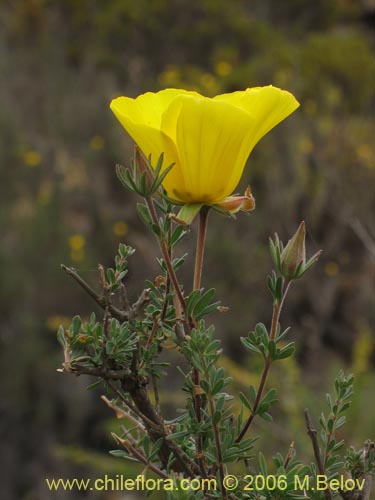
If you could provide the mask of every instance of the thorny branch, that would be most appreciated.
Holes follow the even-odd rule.
[[[135,318],[145,303],[148,299],[148,289],[143,290],[136,302],[131,306],[125,310],[121,310],[112,304],[108,298],[102,295],[99,295],[77,272],[72,268],[62,265],[61,267],[67,275],[71,276],[96,302],[100,307],[104,309],[108,307],[108,309],[112,316],[121,322],[127,321]]]
[[[153,440],[163,439],[163,444],[160,450],[160,458],[164,467],[166,467],[171,453],[175,456],[175,460],[174,469],[178,472],[183,472],[189,476],[193,476],[192,464],[196,468],[194,463],[173,443],[167,440],[167,432],[165,428],[164,422],[153,407],[149,399],[145,388],[137,381],[135,376],[128,370],[109,370],[103,367],[89,367],[76,364],[67,366],[66,363],[62,372],[73,373],[79,376],[85,374],[99,377],[105,380],[107,384],[119,398],[144,424],[140,424],[148,433]],[[112,381],[121,381],[122,389],[129,394],[134,402],[134,405],[128,401],[122,392]],[[111,407],[114,409],[112,402]],[[125,414],[128,418],[130,415]]]

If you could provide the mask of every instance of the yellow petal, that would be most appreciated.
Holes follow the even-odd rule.
[[[166,89],[156,93],[148,92],[139,96],[134,99],[126,97],[120,97],[112,101],[111,108],[115,113],[115,109],[123,114],[128,116],[133,122],[149,126],[152,128],[160,129],[161,119],[162,115],[174,98],[180,95],[198,95],[194,92],[188,91],[181,89],[170,89]]]
[[[214,98],[216,100],[227,102],[251,114],[254,118],[252,135],[253,136],[251,150],[262,137],[299,107],[299,103],[291,93],[270,85],[265,87],[258,87],[250,88],[244,91],[239,91],[231,93],[219,95]]]
[[[155,110],[157,107],[150,106],[150,117],[147,116],[146,103],[141,101],[134,100],[126,97],[120,97],[112,101],[110,106],[112,111],[133,140],[136,142],[146,157],[150,155],[155,162],[163,151],[164,152],[168,162],[175,161],[174,148],[173,142],[160,131],[160,120],[161,112],[159,118]]]
[[[154,165],[161,153],[164,153],[164,158],[163,169],[172,163],[176,163],[174,167],[167,177],[171,176],[173,171],[174,182],[179,183],[184,183],[181,174],[178,155],[174,143],[161,129],[161,119],[163,114],[173,99],[180,95],[197,95],[197,93],[178,89],[168,89],[155,93],[149,92],[141,95],[135,99],[124,97],[120,97],[112,100],[110,107],[117,118],[133,140],[140,148],[147,158],[150,154]]]
[[[233,192],[241,176],[247,157],[248,153],[249,129],[253,129],[253,119],[250,114],[233,105],[199,96],[183,95],[174,99],[162,117],[162,130],[168,130],[168,135],[175,141],[183,178],[183,183],[176,183],[172,171],[163,184],[170,196],[188,203],[210,203],[222,200]]]

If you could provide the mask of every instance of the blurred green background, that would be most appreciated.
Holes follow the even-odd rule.
[[[302,409],[309,405],[316,419],[324,405],[324,395],[340,366],[356,374],[356,396],[344,436],[358,448],[374,432],[375,408],[373,287],[375,244],[374,221],[374,107],[375,60],[371,36],[375,10],[372,0],[195,0],[1,0],[0,5],[0,213],[1,235],[0,258],[1,287],[0,296],[0,479],[2,498],[27,500],[80,499],[79,492],[47,492],[44,477],[80,477],[135,473],[126,462],[111,458],[107,453],[114,445],[109,432],[119,427],[97,393],[84,390],[89,381],[56,373],[63,357],[56,340],[56,328],[76,313],[87,315],[96,308],[59,268],[61,263],[73,266],[95,286],[97,262],[110,266],[120,241],[138,248],[129,274],[129,293],[134,299],[143,287],[143,280],[157,273],[157,245],[137,218],[134,196],[123,190],[115,175],[114,164],[129,162],[133,146],[107,107],[113,97],[172,87],[197,89],[208,96],[253,86],[273,84],[295,93],[302,107],[261,141],[251,156],[240,187],[251,184],[258,208],[248,217],[241,214],[235,222],[213,214],[211,218],[204,284],[217,288],[218,297],[231,311],[213,319],[224,345],[226,367],[239,386],[255,380],[258,369],[243,351],[239,339],[258,321],[270,322],[270,298],[263,279],[272,266],[267,248],[268,237],[276,231],[286,241],[301,220],[307,221],[309,254],[321,248],[325,251],[315,269],[293,287],[282,320],[290,326],[298,347],[296,359],[274,369],[272,377],[282,396],[273,424],[260,444],[269,456],[279,450],[284,453],[293,439],[301,459],[311,453],[303,424]],[[130,495],[91,493],[89,499],[141,498]],[[194,229],[181,250],[193,251]],[[192,256],[180,276],[188,284]]]

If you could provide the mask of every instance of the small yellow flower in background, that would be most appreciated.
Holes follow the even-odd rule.
[[[313,151],[314,147],[314,146],[311,140],[306,136],[303,136],[299,138],[298,143],[298,148],[301,153],[305,155],[307,155],[311,153]]]
[[[373,169],[375,168],[375,151],[373,145],[365,143],[358,146],[357,150],[357,154],[359,158],[364,164],[367,167]]]
[[[331,277],[335,277],[339,274],[340,270],[338,265],[337,263],[333,261],[330,261],[326,263],[324,269],[327,276]]]
[[[85,238],[80,234],[74,234],[76,235],[72,235],[69,239],[69,245],[72,250],[81,250],[85,245]]]
[[[65,329],[68,329],[71,323],[71,318],[67,316],[54,315],[52,316],[47,317],[46,324],[47,328],[51,331],[56,332],[58,329],[61,324]]]
[[[229,63],[225,61],[219,61],[215,66],[215,71],[217,75],[224,77],[224,76],[228,76],[232,71],[232,65]]]
[[[70,255],[72,260],[76,262],[81,262],[84,258],[85,256],[84,249],[86,241],[84,237],[80,234],[74,234],[76,235],[72,235],[69,239],[69,244],[71,251]]]
[[[118,221],[113,224],[112,229],[115,236],[120,237],[124,236],[127,234],[128,230],[128,225],[123,221]]]
[[[240,180],[248,157],[254,147],[261,138],[300,106],[292,94],[272,86],[251,88],[210,98],[204,97],[196,92],[176,89],[168,89],[155,93],[148,92],[136,98],[120,97],[111,101],[111,109],[125,129],[140,148],[146,157],[151,156],[154,162],[164,153],[164,168],[174,162],[174,166],[163,181],[163,186],[170,198],[185,204],[216,204],[222,202],[234,192]]]
[[[359,375],[369,373],[371,372],[371,360],[375,347],[374,337],[371,328],[365,324],[360,325],[360,329],[357,333],[356,338],[357,339],[354,345],[353,362],[353,366],[352,368],[355,373]]]
[[[25,152],[23,156],[23,160],[25,164],[26,165],[30,167],[35,167],[39,166],[42,160],[42,157],[40,153],[36,151],[32,150]]]
[[[203,91],[211,95],[215,95],[218,91],[220,87],[216,77],[209,73],[202,73],[202,74],[199,79],[200,87],[205,90]]]
[[[181,74],[179,69],[174,66],[168,66],[167,69],[162,72],[159,76],[159,81],[161,85],[166,86],[174,86],[178,85],[181,81]]]
[[[90,141],[90,148],[97,151],[103,149],[105,143],[104,138],[98,135],[96,135],[92,137]]]

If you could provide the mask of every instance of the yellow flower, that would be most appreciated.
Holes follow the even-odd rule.
[[[118,237],[125,236],[128,231],[128,225],[124,222],[122,221],[118,221],[114,223],[112,227],[114,235]]]
[[[42,160],[41,154],[37,151],[31,150],[25,153],[23,157],[24,162],[27,166],[31,167],[35,167],[39,166]]]
[[[154,162],[164,152],[164,168],[173,163],[175,164],[164,180],[163,185],[169,197],[179,202],[190,204],[194,203],[213,204],[221,202],[231,195],[240,181],[247,158],[256,144],[263,136],[295,110],[300,105],[292,94],[272,86],[251,88],[241,91],[219,95],[213,98],[206,98],[195,92],[176,89],[168,89],[155,93],[148,92],[135,99],[127,97],[120,97],[111,101],[111,109],[125,129],[147,157],[151,155]]]
[[[75,234],[69,237],[69,245],[72,250],[77,250],[75,251],[81,250],[84,248],[85,244],[85,238],[80,234]]]
[[[96,135],[92,137],[90,141],[90,148],[97,151],[103,149],[105,143],[104,138],[98,135]]]

